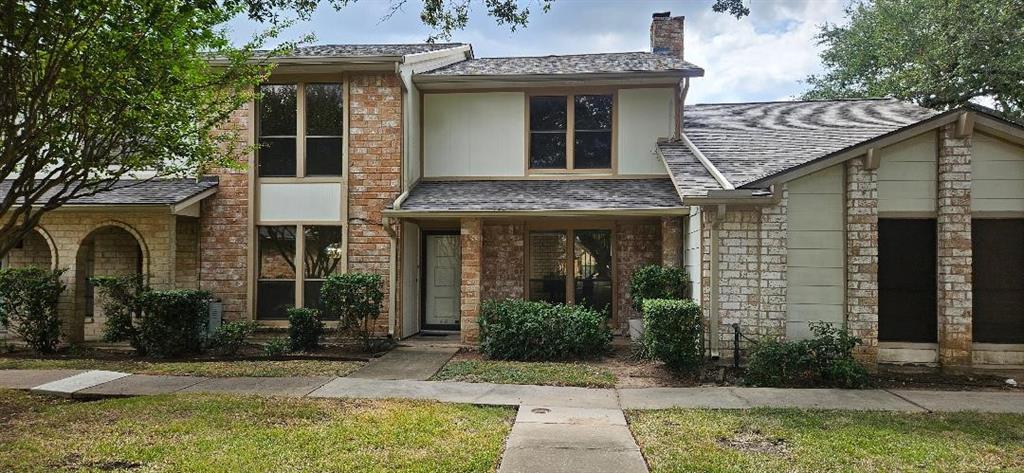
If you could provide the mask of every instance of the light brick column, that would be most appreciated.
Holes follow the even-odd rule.
[[[846,291],[847,307],[847,328],[855,336],[861,339],[862,343],[856,350],[857,357],[867,365],[877,364],[878,346],[878,191],[877,169],[865,169],[862,159],[854,159],[847,162],[846,209],[847,283]]]
[[[939,361],[944,370],[970,366],[971,361],[972,331],[972,278],[971,197],[971,160],[972,154],[970,137],[958,138],[955,134],[955,125],[951,124],[941,128],[938,156],[937,263]]]
[[[463,343],[474,344],[479,343],[479,329],[477,321],[480,309],[481,281],[481,265],[483,249],[482,221],[478,218],[461,219],[461,335]]]
[[[683,231],[682,218],[673,216],[663,216],[661,219],[661,265],[667,267],[680,267],[682,264]]]

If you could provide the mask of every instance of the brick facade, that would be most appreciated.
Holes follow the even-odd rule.
[[[483,225],[480,218],[470,218],[461,220],[460,240],[461,248],[462,281],[461,286],[461,318],[460,322],[461,336],[463,343],[476,344],[479,340],[479,328],[477,322],[480,310],[481,296],[481,281],[483,253]]]
[[[965,367],[971,364],[972,330],[972,286],[971,282],[972,260],[971,215],[971,163],[972,151],[970,137],[961,138],[955,137],[955,124],[942,127],[939,135],[938,158],[938,187],[937,238],[938,246],[937,259],[939,355],[940,364],[945,368]]]
[[[481,300],[493,299],[498,300],[508,298],[521,299],[526,297],[525,285],[525,225],[521,223],[497,224],[488,224],[483,225],[483,259],[481,267]]]
[[[847,162],[846,171],[846,240],[847,253],[846,278],[847,327],[853,335],[861,339],[863,344],[857,348],[858,358],[869,364],[875,364],[878,353],[878,169],[865,169],[864,159],[854,159]]]
[[[661,241],[661,222],[643,222],[623,221],[616,223],[614,232],[614,252],[616,259],[616,280],[615,284],[616,310],[614,317],[611,323],[612,329],[621,334],[628,333],[628,320],[632,318],[639,318],[640,314],[632,307],[632,300],[629,294],[629,280],[634,271],[645,265],[660,264],[662,258]]]
[[[667,216],[661,218],[661,265],[668,267],[681,267],[683,262],[683,236],[684,232],[682,219],[681,217]]]

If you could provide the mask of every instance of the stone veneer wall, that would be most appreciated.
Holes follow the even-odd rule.
[[[33,231],[23,239],[21,248],[16,248],[7,253],[3,261],[3,267],[21,268],[34,267],[49,269],[52,267],[52,261],[51,250],[45,238],[37,231]]]
[[[858,158],[846,162],[846,244],[847,250],[846,281],[847,327],[853,335],[861,339],[863,344],[856,348],[857,356],[869,365],[877,362],[878,348],[878,170],[865,169],[863,158]]]
[[[385,300],[377,326],[377,331],[386,333],[388,318],[388,282],[390,263],[390,239],[382,223],[382,210],[394,202],[401,192],[402,126],[402,95],[399,77],[393,73],[370,73],[349,76],[348,210],[348,271],[381,274],[385,282]],[[393,229],[400,239],[401,226],[394,222]],[[402,306],[396,295],[396,308]]]
[[[481,265],[481,300],[495,299],[497,300],[510,298],[521,299],[525,297],[525,226],[520,223],[508,224],[484,224],[483,229],[483,259]]]
[[[662,260],[661,239],[661,222],[622,221],[616,223],[614,231],[614,252],[616,260],[616,272],[615,293],[618,301],[615,314],[611,324],[612,329],[621,334],[628,334],[628,319],[641,317],[632,307],[632,300],[629,295],[629,281],[632,274],[635,270],[645,265],[660,264]]]
[[[463,343],[474,344],[479,342],[479,328],[477,322],[480,310],[481,296],[481,280],[483,257],[483,227],[482,220],[478,218],[462,219],[460,234],[462,276],[461,291],[461,307],[460,330]]]
[[[939,137],[938,162],[937,214],[938,270],[937,274],[938,296],[939,362],[945,368],[967,367],[971,364],[972,333],[972,289],[971,180],[972,143],[970,137],[958,138],[955,134],[955,123],[941,128]]]

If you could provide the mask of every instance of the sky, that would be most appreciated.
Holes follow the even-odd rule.
[[[473,0],[469,26],[453,34],[452,41],[471,43],[476,57],[524,56],[649,50],[649,26],[652,12],[671,11],[674,16],[685,15],[685,58],[705,69],[706,75],[691,82],[687,103],[711,103],[783,100],[794,98],[807,88],[802,79],[821,70],[816,34],[823,23],[843,23],[846,0],[746,0],[752,15],[739,20],[727,14],[711,11],[712,0],[556,0],[548,13],[542,13],[538,0],[523,0],[519,3],[531,9],[528,27],[514,32],[488,18],[482,0]],[[298,22],[279,36],[278,41],[295,40],[311,33],[315,44],[360,43],[421,43],[432,33],[419,19],[421,2],[412,0],[388,19],[383,19],[391,9],[392,0],[359,0],[338,12],[324,2],[308,21]],[[243,43],[266,26],[239,16],[225,25],[235,44]]]

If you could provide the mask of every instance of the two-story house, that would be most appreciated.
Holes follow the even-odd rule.
[[[537,57],[477,58],[465,44],[313,46],[281,58],[259,101],[239,110],[228,125],[261,146],[242,171],[221,170],[202,180],[156,181],[97,196],[53,212],[7,263],[68,267],[67,326],[75,338],[89,337],[101,319],[84,278],[89,275],[138,270],[157,287],[201,287],[222,299],[226,317],[282,325],[286,306],[316,307],[320,282],[332,272],[369,271],[386,276],[387,298],[378,330],[402,339],[426,331],[458,331],[464,343],[475,344],[481,300],[519,298],[588,305],[609,310],[611,326],[621,335],[634,314],[626,288],[632,271],[646,263],[686,267],[693,280],[692,293],[706,311],[709,356],[731,359],[736,329],[746,337],[803,338],[811,321],[828,321],[847,328],[864,341],[859,354],[868,363],[908,363],[957,368],[1024,368],[1024,128],[980,107],[968,106],[940,113],[891,99],[684,105],[690,87],[699,87],[704,70],[684,60],[683,19],[664,13],[652,17],[650,51]]]

